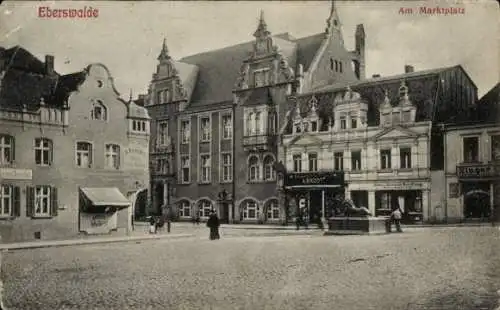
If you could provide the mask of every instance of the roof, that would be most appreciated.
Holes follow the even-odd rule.
[[[454,120],[459,126],[471,124],[485,123],[483,124],[500,123],[500,83],[498,83],[487,93],[473,106],[465,114],[461,114]]]
[[[1,48],[0,53],[0,58],[6,62],[4,64],[8,70],[11,69],[17,69],[23,71],[27,71],[32,73],[43,74],[45,73],[45,64],[29,52],[20,46],[18,45],[8,49]]]
[[[135,103],[136,102],[130,101],[132,102],[128,103],[129,107],[128,113],[129,113],[128,117],[135,118],[146,119],[150,119],[149,113],[148,112],[146,108]]]
[[[184,63],[177,61],[173,61],[173,65],[178,72],[179,77],[186,92],[188,101],[190,100],[194,89],[196,85],[196,81],[198,76],[199,68],[195,65]]]
[[[185,57],[176,63],[176,68],[180,71],[180,64],[186,64],[195,65],[198,69],[197,79],[194,85],[190,102],[190,107],[232,101],[234,86],[240,73],[240,69],[244,60],[248,58],[253,49],[254,40],[220,49]],[[304,64],[304,70],[308,69],[324,38],[322,33],[302,38],[296,39],[286,33],[273,36],[274,43],[278,46],[282,54],[286,57],[289,64],[292,68],[296,68],[298,63]],[[185,89],[189,89],[190,85],[184,85]],[[187,79],[192,82],[194,79]],[[196,74],[192,73],[192,77]]]
[[[497,83],[494,87],[485,94],[478,102],[478,104],[500,104],[500,83]]]
[[[80,188],[81,192],[89,199],[94,206],[129,206],[130,202],[119,190],[119,189],[115,187],[109,188]]]

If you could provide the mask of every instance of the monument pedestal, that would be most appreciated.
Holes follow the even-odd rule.
[[[332,217],[328,219],[328,230],[323,234],[328,235],[360,235],[383,234],[389,233],[388,226],[389,217]]]

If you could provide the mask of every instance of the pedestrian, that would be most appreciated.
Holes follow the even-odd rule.
[[[402,213],[400,208],[398,207],[394,209],[391,215],[392,218],[396,227],[397,232],[402,232],[401,225]]]
[[[157,225],[155,218],[152,216],[150,216],[150,221],[149,219],[150,227],[149,233],[151,234],[155,234],[156,232],[156,223]]]
[[[195,221],[198,226],[200,223],[200,213],[201,211],[197,212],[196,211],[196,216]]]
[[[220,223],[219,222],[217,215],[214,210],[212,210],[209,216],[209,218],[207,222],[207,227],[211,228],[210,229],[210,234],[209,239],[212,240],[220,239],[219,230]]]
[[[296,230],[299,230],[300,228],[300,226],[302,222],[302,213],[300,207],[297,211],[296,220],[295,219],[296,225]]]
[[[171,212],[169,210],[166,215],[167,232],[168,233],[170,233],[171,229],[171,225],[172,217],[173,217]]]

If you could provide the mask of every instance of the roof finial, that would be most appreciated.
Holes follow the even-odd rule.
[[[130,88],[129,101],[129,103],[132,102],[132,98],[133,96],[132,92],[132,88]]]
[[[165,59],[169,59],[170,58],[169,53],[166,42],[166,38],[164,38],[163,41],[162,48],[159,56],[158,57],[159,60]]]
[[[260,12],[260,16],[258,26],[255,32],[254,33],[254,37],[259,38],[264,37],[270,34],[270,33],[267,29],[267,25],[264,18],[264,12],[262,9]]]

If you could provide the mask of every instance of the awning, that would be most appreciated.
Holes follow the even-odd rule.
[[[108,206],[127,207],[130,205],[130,201],[120,192],[118,188],[114,187],[110,188],[80,188],[83,194],[91,201],[92,205],[97,206]]]
[[[330,185],[326,184],[324,185],[301,185],[285,186],[286,189],[304,188],[316,189],[329,188],[336,188],[343,187],[340,185]]]

